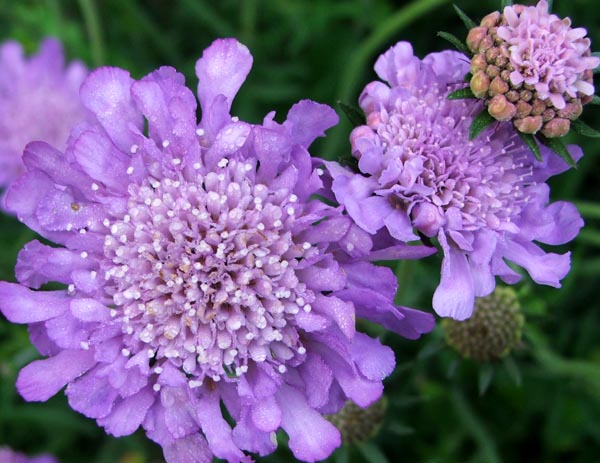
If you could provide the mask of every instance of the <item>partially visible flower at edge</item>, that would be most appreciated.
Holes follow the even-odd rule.
[[[445,96],[459,86],[468,68],[463,55],[450,51],[430,54],[421,61],[414,56],[410,44],[401,42],[379,57],[375,65],[378,76],[390,85],[377,81],[367,85],[360,97],[360,104],[366,115],[367,125],[356,127],[351,135],[352,153],[358,160],[358,174],[333,162],[327,164],[333,179],[332,189],[337,199],[361,228],[373,235],[389,234],[400,243],[418,240],[420,235],[437,239],[443,251],[441,279],[433,298],[433,306],[437,314],[463,320],[472,314],[475,296],[487,296],[495,288],[495,276],[512,285],[522,277],[506,264],[507,260],[525,268],[536,282],[557,287],[570,268],[570,254],[547,253],[534,242],[556,245],[568,242],[576,236],[583,222],[575,207],[566,201],[549,204],[549,187],[545,182],[547,178],[567,169],[567,164],[542,147],[543,162],[538,162],[510,126],[494,123],[473,141],[469,140],[469,125],[482,108],[482,103],[475,100],[448,101]],[[569,146],[573,159],[580,159],[582,152],[578,146]]]
[[[562,19],[548,11],[548,3],[542,0],[535,6],[514,5],[505,7],[502,13],[498,11],[489,14],[482,19],[480,25],[470,30],[467,39],[467,45],[474,54],[471,61],[471,71],[473,75],[470,86],[475,96],[484,100],[490,115],[501,121],[511,121],[519,132],[531,134],[539,132],[550,138],[565,136],[569,131],[572,122],[582,114],[582,105],[591,101],[594,91],[592,70],[600,65],[600,58],[591,55],[590,41],[584,28],[571,28],[570,18]]]
[[[233,39],[216,40],[197,62],[198,94],[203,117],[197,125],[196,101],[180,73],[166,66],[137,81],[119,68],[100,68],[91,74],[81,88],[81,100],[97,119],[97,124],[82,123],[73,132],[64,154],[45,143],[30,143],[24,152],[26,174],[10,188],[6,204],[31,228],[62,247],[51,247],[34,240],[21,251],[15,273],[20,284],[0,282],[0,310],[12,322],[29,324],[32,342],[47,359],[34,361],[21,371],[16,385],[24,399],[45,401],[65,386],[70,406],[96,421],[115,437],[130,434],[141,425],[151,439],[162,445],[167,462],[209,462],[214,455],[229,462],[250,461],[245,451],[265,455],[276,449],[275,433],[280,427],[288,434],[290,448],[298,460],[323,460],[340,444],[340,434],[322,415],[336,413],[348,399],[365,408],[382,395],[382,380],[394,369],[394,353],[376,339],[355,331],[355,315],[377,322],[413,340],[434,327],[431,314],[393,305],[397,282],[390,270],[368,262],[382,255],[417,257],[429,250],[401,244],[372,252],[373,240],[337,208],[312,198],[323,189],[322,171],[314,167],[307,147],[338,120],[333,109],[305,99],[292,107],[282,125],[269,113],[261,125],[252,125],[229,115],[232,101],[251,68],[252,58],[247,48]],[[68,285],[65,291],[34,291],[51,280]],[[221,412],[221,405],[236,423],[232,428]]]
[[[41,455],[30,457],[22,453],[16,452],[9,448],[5,447],[0,447],[0,463],[58,463],[56,459],[49,455]]]
[[[76,123],[89,116],[79,99],[79,89],[88,72],[85,66],[79,61],[74,61],[65,67],[63,50],[59,41],[49,37],[43,41],[38,52],[26,59],[21,45],[14,41],[4,42],[0,48],[0,188],[6,188],[24,172],[22,156],[26,144],[32,141],[44,141],[62,150],[66,147],[67,140],[71,129]]]

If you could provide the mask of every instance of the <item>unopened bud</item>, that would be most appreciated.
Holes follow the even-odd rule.
[[[479,71],[474,74],[470,81],[470,88],[474,95],[478,98],[484,98],[487,94],[490,84],[490,80],[484,71]]]
[[[497,75],[492,81],[489,87],[489,91],[491,96],[494,96],[500,94],[505,94],[509,89],[508,83],[503,80],[499,77]]]
[[[515,105],[509,102],[504,95],[496,95],[489,101],[488,111],[490,115],[499,121],[507,121],[513,118],[516,113],[516,109]]]
[[[530,115],[532,109],[531,105],[521,100],[519,100],[516,104],[517,111],[516,112],[516,117],[518,118],[522,118],[526,117]]]
[[[488,29],[497,25],[500,19],[501,15],[500,11],[495,11],[487,15],[481,20],[480,25],[481,26],[487,29]]]
[[[565,107],[562,110],[558,111],[558,116],[562,118],[566,118],[572,120],[576,120],[581,114],[583,109],[582,104],[580,100],[574,100],[574,101],[567,103]]]
[[[542,134],[549,138],[554,138],[561,137],[565,135],[569,132],[570,126],[570,122],[568,119],[558,118],[554,118],[545,124],[542,130]]]
[[[469,48],[473,53],[477,52],[482,41],[487,34],[487,29],[483,27],[477,27],[470,29],[467,36],[466,43]]]
[[[488,64],[486,60],[484,55],[480,54],[475,54],[471,60],[470,73],[474,74],[478,71],[482,70],[482,71],[487,69]]]
[[[546,107],[545,103],[541,100],[537,99],[534,99],[531,104],[532,104],[532,109],[531,114],[534,115],[540,115],[545,111]]]
[[[514,125],[520,132],[528,134],[534,134],[538,132],[542,127],[543,121],[541,116],[530,116],[514,120]]]
[[[384,397],[367,408],[361,408],[349,400],[338,413],[327,417],[332,424],[338,428],[342,437],[342,442],[347,445],[358,444],[367,442],[375,436],[379,430],[384,420],[387,407],[387,399]]]

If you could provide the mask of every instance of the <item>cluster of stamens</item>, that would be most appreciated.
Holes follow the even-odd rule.
[[[404,208],[410,213],[415,227],[428,236],[434,236],[444,224],[446,212],[452,208],[460,211],[463,231],[473,231],[481,228],[496,229],[511,227],[510,223],[518,216],[529,199],[526,187],[533,184],[532,175],[532,162],[515,134],[505,133],[501,139],[493,134],[483,135],[472,141],[468,141],[468,126],[473,113],[472,103],[465,101],[449,101],[445,99],[446,91],[433,84],[433,88],[417,90],[412,97],[397,101],[394,109],[378,125],[378,133],[385,148],[385,167],[379,176],[381,187],[391,189],[390,201],[395,207]],[[390,176],[393,171],[402,173]]]
[[[215,381],[233,378],[246,372],[250,362],[269,362],[281,373],[286,372],[286,363],[297,361],[306,352],[295,326],[294,316],[301,310],[309,312],[315,295],[297,278],[294,270],[300,260],[319,251],[308,243],[296,242],[292,232],[293,222],[301,210],[295,195],[286,190],[273,191],[263,184],[251,182],[255,168],[253,164],[222,159],[216,172],[203,173],[198,164],[196,180],[190,181],[184,178],[155,180],[141,186],[131,184],[128,211],[124,216],[105,220],[107,231],[104,244],[106,289],[113,301],[111,315],[121,321],[124,335],[123,355],[128,356],[145,349],[156,373],[161,373],[164,362],[171,362],[184,371],[191,387],[201,386],[207,377]]]

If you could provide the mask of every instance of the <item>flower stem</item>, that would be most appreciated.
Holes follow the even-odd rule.
[[[93,65],[96,67],[105,64],[105,56],[104,45],[98,11],[96,5],[95,0],[78,0],[79,6],[84,19],[91,46],[92,57]]]

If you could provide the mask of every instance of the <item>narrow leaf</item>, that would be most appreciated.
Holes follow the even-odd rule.
[[[455,36],[454,35],[447,32],[441,31],[437,33],[437,35],[443,38],[452,44],[457,49],[465,54],[470,55],[470,51],[467,49],[466,45]]]
[[[577,167],[575,160],[571,156],[566,146],[563,141],[559,138],[548,138],[542,135],[538,136],[539,141],[550,149],[559,156],[572,167]]]
[[[456,12],[460,18],[463,22],[467,30],[473,29],[473,28],[477,27],[476,23],[465,13],[456,5],[453,5],[454,8]]]
[[[593,95],[592,100],[587,104],[594,105],[600,105],[600,97],[597,95]]]
[[[581,135],[592,138],[600,138],[600,132],[589,126],[580,120],[578,119],[571,122],[571,126],[575,131]]]
[[[356,107],[352,105],[347,104],[341,101],[337,101],[338,105],[348,119],[351,124],[355,127],[365,124],[365,118],[362,112]]]
[[[481,132],[491,124],[496,121],[488,112],[487,109],[484,109],[475,117],[471,125],[469,132],[469,139],[472,140],[476,138]]]
[[[480,367],[479,373],[479,393],[481,396],[485,394],[491,383],[494,373],[494,368],[489,364],[485,364]]]
[[[528,147],[533,153],[535,157],[538,161],[542,161],[541,153],[538,145],[536,141],[534,136],[530,134],[526,134],[519,131],[517,132],[521,138]]]
[[[501,0],[500,5],[502,6],[499,8],[503,9],[507,6],[511,6],[513,5],[513,1],[511,0]]]
[[[512,357],[508,356],[503,359],[503,364],[507,372],[511,378],[517,386],[521,386],[522,382],[522,378],[521,373],[518,366]]]
[[[471,78],[472,80],[473,74],[470,72],[469,72],[465,74],[464,78],[464,82],[470,82]]]
[[[361,443],[357,445],[358,450],[362,455],[365,461],[369,463],[389,463],[389,460],[377,446],[369,442]]]
[[[475,98],[475,96],[470,88],[471,87],[466,87],[454,91],[448,94],[446,98],[449,100]]]

